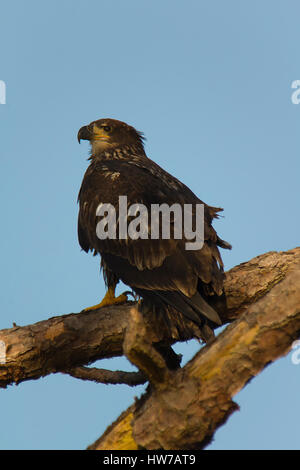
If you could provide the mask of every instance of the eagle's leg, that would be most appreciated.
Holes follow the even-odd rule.
[[[126,302],[128,299],[126,293],[123,293],[117,297],[115,297],[115,285],[112,287],[110,286],[101,302],[98,304],[84,309],[84,311],[95,310],[100,308],[117,304]]]

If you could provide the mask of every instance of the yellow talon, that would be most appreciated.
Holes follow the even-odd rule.
[[[106,293],[104,297],[100,303],[98,304],[84,309],[84,311],[95,310],[103,307],[117,304],[126,302],[128,299],[126,294],[124,293],[120,295],[117,297],[115,297],[115,288],[110,287]]]

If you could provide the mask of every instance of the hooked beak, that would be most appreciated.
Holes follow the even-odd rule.
[[[91,140],[93,136],[93,133],[89,127],[90,126],[82,126],[78,132],[77,137],[79,144],[81,140]]]

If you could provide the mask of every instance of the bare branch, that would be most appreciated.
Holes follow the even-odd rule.
[[[273,264],[274,273],[268,277],[269,293],[265,288],[265,282],[263,278],[260,286],[255,281],[250,268],[248,278],[244,276],[247,264],[234,269],[236,273],[242,268],[241,278],[249,281],[245,287],[248,293],[241,289],[241,298],[256,298],[263,287],[264,295],[254,303],[231,325],[222,332],[211,345],[205,347],[183,368],[170,374],[165,382],[154,381],[151,392],[145,395],[120,416],[90,448],[102,450],[107,449],[136,449],[142,447],[148,449],[200,449],[209,443],[216,429],[225,422],[232,412],[238,408],[232,400],[233,396],[270,363],[289,352],[292,342],[300,336],[300,263],[298,249],[288,253],[298,258],[295,263],[290,258],[282,280],[274,286],[273,282],[275,273],[283,272],[281,254],[272,254],[263,258],[262,270],[267,273]]]
[[[135,386],[143,384],[148,380],[142,372],[135,372],[113,371],[102,369],[85,367],[83,366],[78,366],[64,371],[64,372],[78,379],[93,381],[98,383],[111,384],[126,384],[130,386]]]
[[[129,322],[130,311],[134,303],[132,302],[125,305],[115,306],[87,312],[59,316],[27,326],[18,326],[0,331],[0,340],[5,343],[6,363],[0,363],[0,387],[5,387],[10,384],[38,378],[54,372],[62,372],[71,368],[83,365],[87,365],[99,359],[123,355],[123,344],[126,328]],[[300,247],[286,252],[277,253],[272,252],[259,256],[230,270],[226,275],[225,290],[226,296],[218,301],[218,307],[224,323],[230,322],[242,314],[248,307],[262,297],[284,278],[299,261],[300,257]],[[175,328],[171,332],[161,323],[161,319],[154,318],[149,314],[145,320],[150,325],[153,341],[171,343],[175,342],[179,339]]]

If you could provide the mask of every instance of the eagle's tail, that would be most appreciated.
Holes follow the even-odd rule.
[[[189,298],[182,293],[177,291],[147,290],[135,288],[136,293],[141,296],[143,300],[142,305],[142,310],[145,314],[151,310],[157,315],[157,327],[163,326],[168,329],[171,336],[175,328],[181,340],[187,340],[193,337],[198,337],[207,342],[214,338],[214,328],[222,324],[221,320],[218,314],[207,302],[199,292]]]
[[[220,326],[222,322],[218,314],[204,299],[199,292],[190,298],[177,291],[156,291],[156,293],[165,304],[172,307],[186,318],[196,324],[199,328],[202,334],[203,339],[207,341],[213,337],[213,327]]]

